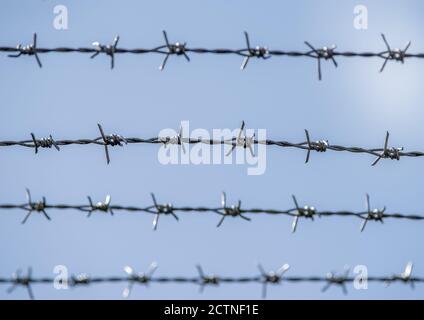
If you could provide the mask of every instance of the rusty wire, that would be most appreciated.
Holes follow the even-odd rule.
[[[319,210],[312,206],[307,205],[303,206],[299,205],[296,197],[292,195],[294,207],[287,209],[242,208],[240,199],[236,205],[228,205],[225,191],[221,195],[221,206],[217,207],[197,206],[174,206],[172,203],[160,204],[156,201],[156,198],[152,192],[151,195],[153,204],[144,207],[138,206],[124,206],[111,203],[111,196],[107,195],[105,201],[93,202],[89,195],[87,204],[52,204],[46,201],[46,197],[42,197],[42,201],[33,201],[29,189],[26,190],[27,202],[22,204],[0,204],[0,209],[19,209],[27,212],[22,221],[24,225],[32,213],[38,213],[43,216],[47,220],[52,220],[47,213],[48,210],[74,210],[85,213],[90,218],[94,212],[108,214],[112,216],[118,212],[126,211],[131,213],[140,212],[154,215],[153,226],[153,230],[157,229],[160,216],[172,216],[178,223],[179,219],[177,212],[196,213],[203,213],[208,212],[216,214],[221,217],[217,223],[217,227],[221,226],[226,218],[239,218],[250,222],[251,218],[246,216],[247,214],[252,215],[264,214],[273,216],[282,215],[288,216],[293,218],[292,225],[292,232],[295,232],[300,219],[309,219],[313,221],[316,217],[320,218],[336,216],[341,217],[353,217],[361,220],[360,229],[362,233],[368,221],[373,221],[382,223],[387,219],[399,219],[419,221],[424,220],[424,216],[410,214],[394,213],[386,213],[386,207],[379,209],[371,207],[368,194],[366,196],[366,210],[357,212],[348,210],[333,211],[325,210]]]
[[[165,146],[172,145],[177,145],[181,147],[183,152],[186,152],[184,145],[189,144],[223,145],[231,146],[230,150],[225,155],[229,156],[236,147],[250,150],[251,156],[255,156],[253,150],[253,145],[258,145],[275,146],[285,148],[293,148],[307,151],[305,163],[309,162],[311,151],[321,152],[332,151],[368,154],[377,158],[370,164],[374,166],[382,159],[400,160],[403,157],[424,157],[424,152],[420,151],[412,151],[406,152],[403,147],[389,147],[389,132],[386,132],[384,143],[382,147],[370,148],[330,144],[328,140],[319,140],[315,141],[311,140],[309,132],[305,128],[306,141],[298,142],[290,142],[282,140],[259,140],[254,137],[247,137],[245,133],[245,122],[243,121],[237,136],[226,140],[224,139],[218,140],[198,138],[184,137],[181,128],[179,133],[175,136],[145,138],[131,137],[126,137],[116,134],[105,134],[102,126],[98,123],[98,128],[100,132],[100,137],[75,139],[54,140],[52,136],[37,139],[32,132],[30,140],[13,141],[9,140],[0,141],[0,147],[7,147],[16,146],[34,148],[37,155],[40,148],[55,148],[58,152],[62,146],[75,145],[99,145],[104,146],[107,164],[110,162],[109,147],[119,146],[121,147],[128,144],[160,144]]]
[[[321,62],[329,60],[338,68],[338,63],[335,57],[353,57],[370,58],[374,57],[384,60],[379,72],[384,70],[388,61],[392,61],[404,63],[405,59],[414,58],[424,58],[424,53],[406,53],[411,44],[410,40],[403,49],[395,48],[391,47],[383,34],[381,34],[384,44],[385,50],[378,52],[367,52],[337,51],[335,44],[329,47],[325,46],[320,48],[314,46],[306,41],[304,43],[308,50],[303,51],[283,50],[272,50],[265,46],[252,46],[247,32],[244,32],[244,40],[246,47],[239,49],[218,48],[214,49],[188,47],[186,42],[179,42],[171,43],[168,39],[166,31],[163,31],[164,44],[150,48],[135,48],[131,49],[117,47],[120,37],[116,36],[111,44],[102,44],[98,41],[93,42],[91,47],[79,47],[75,48],[69,47],[44,48],[38,46],[36,33],[33,34],[33,41],[30,45],[4,46],[0,46],[0,52],[9,52],[9,57],[16,58],[23,56],[34,56],[40,69],[42,65],[39,55],[47,53],[80,53],[91,54],[91,58],[94,58],[101,54],[110,57],[110,65],[112,70],[115,65],[115,56],[118,54],[160,54],[165,56],[159,67],[160,70],[163,70],[170,56],[183,56],[189,63],[191,60],[189,54],[237,55],[243,57],[243,59],[240,69],[245,69],[250,59],[255,58],[265,60],[274,56],[285,57],[298,57],[311,58],[317,61],[318,75],[318,79],[322,80]]]
[[[350,268],[346,267],[342,273],[330,272],[323,276],[296,276],[286,275],[289,271],[290,267],[288,263],[283,264],[280,268],[274,271],[267,271],[258,263],[259,274],[248,276],[229,277],[210,274],[205,274],[202,267],[198,264],[196,267],[198,275],[190,277],[182,276],[153,276],[157,268],[157,263],[152,263],[146,272],[136,272],[132,267],[128,266],[124,267],[125,276],[93,276],[83,273],[64,278],[41,277],[37,278],[32,276],[32,268],[28,268],[27,274],[23,274],[22,270],[18,270],[10,277],[0,277],[0,284],[9,284],[8,293],[12,293],[19,286],[26,288],[30,299],[35,299],[32,287],[35,284],[48,284],[53,286],[55,284],[66,285],[69,287],[79,287],[103,283],[127,283],[127,287],[125,287],[122,294],[124,298],[129,298],[135,284],[147,286],[151,283],[172,284],[191,284],[199,286],[199,291],[202,293],[206,286],[218,286],[221,284],[237,284],[258,283],[262,285],[262,297],[266,299],[267,289],[267,285],[280,285],[284,283],[325,283],[320,291],[325,292],[332,286],[340,286],[344,294],[348,294],[347,285],[354,282],[363,283],[363,281],[383,283],[388,286],[392,283],[401,283],[408,284],[414,289],[416,284],[424,283],[424,278],[420,277],[412,276],[413,266],[413,262],[408,262],[401,273],[387,276],[370,276],[356,275],[356,277],[350,275]]]

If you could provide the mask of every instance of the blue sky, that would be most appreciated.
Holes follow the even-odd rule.
[[[39,69],[33,57],[11,59],[3,52],[0,56],[0,140],[30,139],[30,131],[41,137],[51,134],[57,139],[98,136],[97,123],[102,123],[106,131],[129,136],[153,137],[164,128],[178,128],[180,121],[189,119],[191,128],[237,128],[243,119],[249,128],[266,128],[268,138],[303,142],[306,127],[315,139],[324,138],[335,144],[376,147],[382,145],[386,129],[391,132],[391,144],[411,150],[423,150],[421,81],[424,65],[420,60],[409,60],[403,65],[391,62],[380,75],[381,60],[338,58],[339,68],[335,69],[330,61],[323,63],[323,81],[317,82],[316,62],[312,60],[274,57],[265,61],[252,60],[243,72],[239,69],[242,58],[235,56],[191,55],[191,62],[171,57],[164,72],[157,71],[162,55],[118,55],[114,71],[109,70],[109,61],[104,55],[92,60],[84,54],[42,54],[43,69]],[[53,221],[49,222],[36,214],[24,225],[19,224],[25,212],[2,210],[0,220],[0,274],[7,277],[18,267],[33,266],[35,276],[51,276],[54,265],[66,265],[71,273],[86,272],[93,275],[117,275],[126,264],[142,271],[154,260],[160,265],[156,275],[196,276],[195,264],[202,264],[206,272],[231,276],[255,274],[258,260],[271,271],[288,262],[292,268],[286,275],[324,275],[329,271],[342,271],[344,266],[366,265],[370,274],[383,275],[401,272],[407,261],[414,261],[416,275],[424,275],[424,259],[422,253],[422,224],[388,219],[384,225],[370,222],[364,233],[359,233],[359,221],[355,219],[331,218],[311,222],[302,220],[295,235],[290,233],[291,218],[258,216],[251,223],[231,218],[217,231],[215,215],[181,214],[179,224],[172,219],[161,219],[158,231],[151,231],[151,216],[142,214],[94,215],[90,220],[76,212],[49,211]],[[387,206],[389,212],[421,213],[422,162],[420,158],[406,158],[399,161],[381,161],[377,167],[371,167],[372,157],[343,153],[313,153],[309,164],[304,164],[305,152],[271,147],[267,149],[267,172],[261,176],[248,176],[244,165],[201,166],[163,166],[157,160],[158,147],[151,145],[131,145],[111,150],[112,163],[107,167],[101,146],[68,146],[59,151],[42,149],[36,157],[30,149],[14,147],[0,149],[0,202],[24,202],[26,187],[30,188],[35,200],[45,195],[50,202],[85,203],[87,194],[98,202],[111,193],[113,203],[143,205],[151,204],[149,192],[155,192],[158,200],[179,205],[219,205],[221,191],[225,190],[231,203],[241,199],[244,207],[292,208],[291,194],[296,194],[300,202],[322,209],[342,209],[363,210],[365,193],[370,193],[373,207]],[[418,1],[263,1],[259,2],[229,1],[14,1],[4,0],[0,12],[0,45],[29,44],[35,30],[39,36],[39,47],[90,46],[93,41],[108,43],[119,33],[121,47],[152,47],[162,44],[162,30],[167,29],[171,41],[187,41],[189,46],[244,48],[243,30],[249,31],[252,43],[280,49],[305,50],[304,39],[319,47],[336,43],[340,50],[381,51],[385,49],[379,33],[384,32],[393,47],[403,47],[407,41],[412,40],[411,52],[424,52],[424,42],[419,31],[423,26],[423,3]],[[269,288],[267,297],[275,299],[317,299],[340,298],[366,299],[421,298],[424,287],[371,284],[368,290],[358,291],[350,287],[346,298],[336,286],[323,295],[319,284],[285,284]],[[207,288],[201,296],[195,286],[159,285],[135,287],[132,297],[140,299],[200,299],[260,299],[260,285],[230,285]],[[112,284],[60,291],[48,286],[34,286],[36,297],[43,299],[119,299],[124,285]],[[58,4],[65,4],[69,11],[69,30],[61,31],[53,29],[53,8]],[[360,31],[353,28],[353,7],[359,4],[367,5],[369,12],[369,29]],[[28,298],[22,287],[9,296],[1,285],[0,298]]]

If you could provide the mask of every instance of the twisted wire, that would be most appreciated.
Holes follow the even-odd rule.
[[[334,58],[342,57],[378,58],[384,60],[380,73],[384,70],[388,61],[394,61],[404,63],[405,59],[416,58],[420,59],[424,58],[424,53],[406,53],[412,43],[409,41],[404,49],[392,48],[383,33],[381,35],[386,49],[379,52],[374,52],[366,51],[362,52],[348,51],[337,51],[336,46],[317,48],[306,41],[303,43],[307,46],[307,50],[301,51],[290,50],[270,49],[264,46],[252,46],[247,32],[244,33],[246,47],[238,49],[224,48],[204,48],[188,47],[186,42],[179,42],[171,43],[168,39],[167,32],[163,30],[164,44],[150,48],[127,48],[117,47],[120,37],[116,36],[111,44],[105,45],[97,41],[92,43],[93,47],[65,47],[45,48],[37,46],[37,33],[33,34],[33,44],[25,45],[20,44],[16,46],[0,46],[0,52],[8,52],[10,57],[17,58],[23,55],[34,55],[40,68],[43,66],[38,55],[49,53],[76,53],[91,54],[91,58],[95,58],[100,54],[104,54],[110,57],[111,61],[111,70],[115,65],[115,54],[155,54],[166,55],[159,69],[163,71],[170,55],[182,56],[189,62],[191,60],[188,54],[204,54],[227,55],[236,55],[244,58],[240,68],[245,69],[250,59],[255,58],[266,60],[273,56],[280,57],[296,57],[311,58],[317,61],[318,71],[318,79],[322,80],[321,61],[331,60],[336,68],[338,64]]]
[[[261,140],[255,139],[254,136],[250,137],[243,136],[245,126],[245,122],[243,121],[237,136],[227,140],[223,139],[219,140],[187,137],[184,137],[181,131],[175,136],[143,138],[137,137],[126,137],[116,134],[105,134],[101,125],[97,124],[101,135],[101,137],[90,138],[54,140],[51,134],[48,138],[37,139],[33,133],[31,133],[31,139],[18,141],[8,140],[0,141],[0,147],[9,147],[16,146],[30,148],[34,148],[36,155],[40,148],[54,148],[60,152],[60,147],[72,145],[99,145],[104,147],[107,163],[110,163],[109,147],[120,146],[131,144],[160,144],[166,147],[169,145],[179,145],[185,154],[185,144],[202,144],[214,146],[219,145],[227,145],[232,147],[226,155],[228,157],[235,148],[248,148],[254,157],[252,146],[256,145],[275,146],[283,148],[293,148],[307,151],[305,163],[309,162],[311,151],[322,152],[330,151],[372,155],[377,158],[370,164],[374,166],[382,159],[399,160],[404,157],[424,157],[424,151],[404,151],[404,147],[391,147],[388,145],[389,141],[389,132],[387,132],[383,146],[371,148],[352,146],[346,146],[330,143],[326,140],[311,141],[309,133],[305,128],[306,141],[298,142],[292,142],[281,140],[273,140],[269,139]]]
[[[4,209],[8,210],[15,209],[26,211],[27,213],[22,221],[23,225],[33,213],[38,213],[43,215],[48,220],[52,219],[47,213],[48,210],[73,210],[86,213],[89,218],[94,212],[110,214],[112,216],[119,212],[125,211],[132,213],[140,212],[154,215],[153,226],[154,230],[157,229],[160,216],[172,216],[178,222],[179,218],[176,213],[214,213],[221,217],[216,227],[220,227],[226,218],[240,218],[247,221],[251,221],[251,218],[245,215],[285,215],[293,218],[292,227],[292,232],[295,232],[300,219],[309,219],[314,221],[314,218],[333,217],[331,216],[344,217],[353,217],[361,220],[360,230],[363,231],[368,221],[374,221],[383,223],[385,219],[399,219],[415,221],[420,221],[424,220],[424,216],[412,214],[396,213],[386,213],[386,207],[379,209],[372,209],[368,194],[366,196],[366,210],[362,211],[338,210],[340,211],[318,210],[312,206],[300,206],[296,198],[293,194],[292,196],[294,207],[287,209],[245,208],[241,208],[241,201],[239,200],[236,205],[228,205],[225,191],[221,195],[221,206],[214,207],[202,206],[175,206],[171,203],[161,204],[158,203],[154,194],[151,194],[153,204],[146,206],[128,206],[113,204],[111,202],[111,196],[107,195],[105,201],[93,202],[89,195],[87,204],[53,204],[47,202],[46,197],[42,197],[42,201],[33,201],[31,195],[30,190],[26,189],[27,202],[22,204],[14,204],[0,203],[0,209]]]
[[[371,282],[384,283],[388,286],[392,283],[401,283],[408,284],[414,289],[416,284],[424,283],[424,277],[412,276],[413,262],[408,262],[401,273],[384,276],[368,276],[362,275],[350,276],[350,268],[346,267],[343,273],[330,272],[323,276],[296,276],[286,275],[291,265],[285,264],[275,271],[266,271],[261,264],[258,264],[259,274],[244,276],[222,276],[213,274],[209,275],[204,272],[202,266],[196,265],[198,276],[153,276],[157,268],[157,263],[152,263],[146,272],[136,272],[132,267],[128,266],[124,267],[125,276],[91,276],[85,273],[69,276],[55,277],[32,277],[32,268],[29,268],[25,276],[19,268],[11,277],[0,277],[0,284],[10,285],[6,292],[11,293],[18,287],[21,286],[26,288],[31,299],[35,298],[32,288],[32,285],[36,284],[65,285],[69,287],[77,287],[105,283],[127,283],[127,287],[123,291],[123,298],[129,297],[135,284],[145,285],[146,286],[151,283],[168,284],[189,284],[198,285],[201,293],[208,286],[218,286],[221,284],[238,284],[257,283],[262,284],[262,297],[266,298],[268,285],[277,285],[285,283],[325,283],[321,291],[325,293],[332,285],[341,287],[343,293],[348,294],[347,285],[355,282],[362,283],[365,281]]]

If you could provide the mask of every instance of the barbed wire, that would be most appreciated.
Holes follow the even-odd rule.
[[[380,72],[384,70],[388,61],[392,61],[404,63],[405,59],[414,58],[424,58],[424,53],[407,53],[411,42],[403,49],[392,49],[382,33],[386,50],[379,52],[346,52],[336,51],[336,46],[317,48],[305,41],[308,51],[294,51],[272,50],[262,46],[251,47],[249,36],[245,31],[246,49],[221,49],[191,48],[184,42],[169,43],[166,31],[162,31],[166,44],[149,49],[139,48],[132,49],[118,48],[119,37],[117,35],[109,46],[93,41],[94,48],[72,48],[68,47],[46,48],[38,47],[37,34],[34,32],[32,44],[14,47],[0,46],[0,52],[10,52],[9,57],[16,58],[27,55],[35,57],[37,64],[41,69],[42,65],[39,54],[50,53],[90,53],[92,59],[101,54],[110,57],[111,69],[115,67],[115,54],[161,54],[166,56],[158,69],[163,70],[170,56],[182,56],[189,62],[191,53],[226,55],[231,54],[243,57],[241,69],[245,69],[251,58],[268,59],[274,56],[299,57],[311,58],[317,60],[318,80],[322,79],[321,60],[330,60],[337,67],[336,57],[344,57],[379,58],[384,60]],[[31,194],[27,188],[27,204],[0,204],[0,209],[20,209],[28,212],[21,223],[26,223],[33,212],[38,213],[51,220],[46,210],[51,209],[64,210],[71,209],[86,213],[89,218],[95,211],[114,215],[116,211],[141,212],[154,214],[153,229],[157,229],[160,215],[169,215],[178,221],[177,212],[212,212],[221,216],[217,226],[219,228],[227,217],[235,217],[250,221],[246,214],[258,214],[285,215],[293,217],[292,232],[295,232],[300,218],[311,219],[330,216],[353,217],[361,219],[360,231],[363,231],[368,221],[382,222],[386,218],[404,219],[416,221],[424,220],[424,216],[384,212],[387,208],[379,209],[371,209],[367,194],[367,210],[362,212],[344,211],[318,211],[315,207],[309,206],[300,207],[295,196],[293,196],[294,208],[285,210],[263,209],[241,209],[241,200],[235,205],[227,206],[226,193],[222,193],[220,207],[176,207],[171,204],[158,204],[152,193],[153,205],[145,207],[112,205],[110,195],[104,201],[95,203],[88,195],[88,205],[49,204],[44,196],[39,202],[32,201]],[[231,148],[227,155],[231,154],[237,146],[248,150],[254,155],[252,146],[259,144],[301,149],[307,151],[305,163],[309,161],[311,151],[324,152],[328,150],[370,154],[376,157],[372,165],[376,164],[382,159],[398,160],[402,157],[423,157],[424,151],[403,152],[403,148],[388,147],[389,133],[387,132],[383,148],[374,148],[348,147],[329,144],[327,140],[310,141],[309,131],[305,130],[306,142],[297,143],[269,140],[257,140],[253,137],[247,137],[243,131],[245,126],[243,122],[238,135],[230,140],[220,140],[184,138],[181,129],[179,134],[173,137],[128,138],[115,134],[106,135],[101,125],[97,125],[102,136],[92,139],[62,140],[54,140],[52,136],[39,139],[31,132],[31,140],[15,141],[0,141],[0,147],[17,146],[34,148],[36,153],[42,148],[55,148],[58,152],[62,146],[95,144],[104,146],[107,163],[110,163],[109,147],[140,143],[172,145],[179,145],[185,153],[184,145],[201,143],[213,145],[229,144]],[[305,282],[324,283],[323,292],[334,286],[339,286],[347,294],[347,284],[355,281],[354,277],[349,276],[350,269],[341,274],[332,272],[324,276],[285,276],[290,267],[287,263],[275,271],[268,272],[259,264],[259,275],[240,277],[227,277],[212,275],[206,275],[201,267],[197,266],[198,275],[194,277],[152,277],[157,267],[153,263],[147,272],[137,273],[129,266],[125,267],[126,276],[101,277],[84,274],[74,275],[66,279],[69,286],[76,287],[100,283],[128,283],[122,295],[128,298],[135,284],[147,285],[151,283],[174,283],[199,285],[201,292],[208,285],[216,286],[226,283],[262,283],[262,296],[266,297],[268,284],[281,284],[285,282],[298,283]],[[10,293],[21,286],[27,289],[30,299],[34,298],[32,284],[55,284],[56,278],[36,278],[32,276],[32,271],[30,267],[25,275],[19,270],[10,278],[0,278],[0,284],[11,284],[7,291]],[[412,276],[413,263],[408,263],[402,273],[389,276],[367,277],[367,281],[387,284],[398,282],[409,284],[414,288],[415,283],[424,283],[424,278]]]
[[[305,163],[309,162],[311,151],[322,152],[331,151],[367,154],[377,157],[370,165],[374,166],[382,159],[400,160],[401,157],[424,157],[424,152],[420,151],[415,151],[405,152],[403,147],[389,147],[389,133],[387,130],[383,147],[377,148],[368,148],[330,144],[328,140],[320,140],[314,141],[310,139],[309,131],[305,129],[306,141],[296,143],[280,140],[261,140],[255,139],[255,136],[247,137],[245,129],[245,122],[243,121],[236,137],[227,140],[223,139],[219,140],[187,137],[183,136],[182,125],[178,134],[174,136],[167,136],[147,138],[127,137],[117,134],[105,134],[102,126],[98,124],[100,136],[92,139],[85,138],[72,140],[54,140],[51,134],[49,137],[37,139],[34,133],[31,133],[31,140],[11,141],[12,140],[0,141],[0,147],[22,146],[21,147],[35,148],[35,154],[37,154],[40,148],[55,148],[58,152],[62,146],[75,145],[100,145],[104,147],[107,164],[110,163],[109,147],[119,146],[121,147],[128,144],[160,144],[165,146],[174,145],[181,147],[183,153],[187,153],[184,144],[189,144],[224,145],[232,146],[224,156],[230,156],[236,147],[248,149],[253,157],[255,156],[253,149],[254,145],[276,146],[284,148],[293,148],[307,151]]]
[[[330,272],[323,276],[294,276],[286,275],[290,268],[289,264],[283,264],[280,268],[275,271],[266,271],[261,264],[258,264],[259,274],[251,276],[225,277],[212,274],[210,275],[204,273],[203,269],[200,265],[196,265],[198,275],[193,277],[173,276],[162,276],[154,277],[153,275],[157,268],[157,263],[152,263],[146,272],[136,272],[131,266],[124,266],[125,276],[113,276],[109,277],[97,276],[90,276],[84,273],[70,276],[72,277],[64,276],[36,278],[32,276],[32,268],[28,268],[27,272],[24,276],[19,268],[11,277],[0,278],[0,284],[11,284],[6,292],[11,293],[19,286],[26,288],[30,299],[35,298],[32,288],[32,284],[48,284],[62,287],[77,287],[103,283],[127,283],[127,287],[124,289],[122,294],[124,298],[128,298],[133,290],[134,285],[138,284],[147,286],[151,283],[172,284],[193,284],[199,286],[199,291],[203,292],[206,286],[218,286],[221,284],[236,284],[257,283],[262,284],[262,297],[266,298],[268,285],[279,285],[285,283],[325,283],[320,291],[325,292],[332,286],[340,286],[344,294],[348,294],[347,284],[356,282],[361,285],[365,281],[372,282],[385,283],[387,286],[395,282],[408,284],[414,289],[416,283],[424,283],[424,278],[412,276],[413,266],[413,262],[408,262],[404,270],[399,274],[395,274],[388,276],[368,276],[364,274],[354,277],[350,276],[350,268],[346,266],[343,273]]]
[[[93,47],[81,47],[77,48],[67,47],[45,48],[38,47],[37,38],[37,34],[33,33],[33,42],[28,45],[24,45],[20,44],[14,47],[6,46],[0,46],[0,52],[12,52],[9,57],[16,58],[26,55],[35,57],[37,64],[41,68],[42,64],[38,54],[51,53],[69,53],[73,52],[80,53],[91,54],[90,58],[94,58],[101,54],[110,57],[111,69],[115,67],[115,54],[158,54],[165,55],[164,59],[158,69],[163,70],[170,56],[183,56],[189,62],[191,61],[189,54],[237,55],[243,57],[243,59],[240,69],[245,69],[251,58],[255,58],[266,60],[273,56],[288,57],[298,57],[311,58],[317,60],[318,75],[318,79],[322,80],[321,60],[331,60],[335,67],[339,67],[335,59],[337,57],[354,57],[369,58],[376,57],[384,60],[379,72],[384,70],[388,61],[392,61],[404,63],[405,59],[414,58],[424,58],[424,53],[406,53],[411,44],[410,40],[406,45],[404,49],[394,48],[391,47],[383,34],[381,34],[385,46],[385,50],[380,52],[368,52],[336,51],[336,44],[328,47],[317,48],[308,42],[304,42],[309,49],[305,51],[272,50],[265,46],[252,46],[247,32],[244,32],[245,42],[246,47],[241,49],[235,49],[221,48],[215,49],[187,47],[187,42],[179,42],[171,43],[168,39],[167,32],[163,30],[164,44],[151,48],[137,48],[131,49],[118,47],[120,37],[116,36],[111,44],[106,45],[96,41],[92,43]]]
[[[112,217],[117,211],[138,212],[142,212],[154,215],[153,224],[153,230],[157,229],[160,216],[172,216],[177,222],[180,218],[175,214],[178,212],[202,213],[209,212],[222,216],[218,222],[217,227],[221,226],[227,217],[240,218],[247,221],[251,221],[251,218],[246,216],[247,214],[254,215],[262,214],[273,215],[285,215],[293,218],[292,227],[292,232],[295,233],[300,218],[314,220],[317,216],[318,218],[335,216],[342,217],[355,217],[361,220],[360,230],[363,231],[369,221],[374,221],[383,223],[385,219],[400,219],[416,221],[424,220],[424,216],[416,215],[410,215],[398,213],[386,213],[386,207],[379,209],[372,209],[370,203],[370,199],[368,194],[366,194],[366,210],[357,212],[345,210],[339,211],[318,210],[312,206],[306,205],[302,207],[298,203],[296,197],[292,194],[292,199],[294,204],[294,208],[284,210],[274,209],[261,209],[257,208],[245,209],[241,207],[241,201],[239,200],[236,205],[228,205],[227,200],[226,193],[222,191],[221,198],[221,207],[193,206],[184,206],[178,207],[170,203],[162,204],[158,203],[154,194],[151,194],[153,204],[145,207],[115,205],[111,204],[111,196],[107,195],[104,202],[93,202],[91,196],[87,196],[88,204],[75,205],[65,204],[48,204],[45,196],[41,201],[33,201],[31,195],[30,190],[26,189],[27,202],[23,204],[0,204],[0,209],[19,209],[27,212],[22,221],[22,225],[26,223],[32,213],[38,213],[44,216],[48,220],[52,220],[46,211],[51,209],[60,210],[68,210],[70,209],[86,213],[88,218],[95,212],[110,214]]]

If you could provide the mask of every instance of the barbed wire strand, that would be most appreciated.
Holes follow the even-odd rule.
[[[14,141],[10,140],[0,141],[0,147],[10,147],[15,146],[26,147],[35,149],[35,154],[38,154],[40,148],[50,148],[54,147],[59,152],[61,147],[71,145],[100,145],[104,147],[107,164],[110,163],[109,147],[119,146],[121,147],[125,144],[160,144],[167,148],[170,145],[176,145],[181,147],[183,153],[186,153],[185,144],[204,144],[213,146],[216,145],[227,145],[231,147],[225,156],[230,156],[236,147],[246,149],[248,149],[253,157],[255,156],[253,149],[254,145],[276,146],[284,148],[293,148],[307,151],[305,163],[309,163],[311,151],[321,152],[325,152],[329,150],[339,152],[348,152],[358,154],[368,154],[377,158],[370,164],[374,166],[382,159],[400,160],[403,157],[424,157],[424,152],[420,151],[415,151],[405,152],[403,147],[389,147],[389,133],[387,130],[383,147],[377,148],[370,148],[330,144],[328,140],[323,140],[311,141],[309,131],[305,129],[306,141],[297,143],[280,140],[259,140],[254,138],[256,136],[246,137],[245,123],[243,120],[237,136],[227,140],[223,139],[219,140],[187,137],[183,136],[182,126],[181,125],[179,133],[174,136],[167,136],[147,138],[127,137],[116,134],[105,134],[102,126],[98,123],[98,128],[100,132],[100,137],[89,139],[85,138],[70,140],[54,140],[51,134],[45,138],[37,139],[34,133],[31,133],[31,140]]]
[[[189,54],[237,55],[243,57],[243,59],[240,69],[245,69],[251,58],[266,60],[274,56],[285,57],[298,57],[311,58],[317,61],[318,75],[318,80],[322,79],[321,61],[331,60],[335,67],[339,67],[335,59],[337,57],[346,57],[379,58],[384,60],[379,72],[382,72],[385,68],[388,61],[392,61],[404,63],[405,59],[414,58],[424,58],[424,53],[406,53],[411,44],[410,40],[406,45],[404,49],[394,48],[390,46],[384,34],[381,34],[385,47],[385,50],[378,52],[368,52],[336,51],[336,44],[329,47],[316,48],[308,42],[304,42],[308,49],[305,51],[272,50],[265,46],[252,46],[247,31],[244,32],[244,39],[246,47],[241,49],[237,49],[219,48],[215,49],[187,47],[187,42],[179,42],[171,43],[168,39],[167,32],[163,30],[164,44],[151,48],[137,48],[131,49],[118,47],[120,37],[117,35],[111,44],[106,45],[96,41],[92,43],[93,47],[66,47],[46,48],[38,47],[37,34],[33,33],[33,42],[28,45],[24,45],[20,44],[14,47],[6,46],[0,46],[0,52],[9,52],[9,57],[16,58],[27,55],[34,56],[39,67],[43,67],[41,61],[39,54],[52,53],[78,53],[91,54],[90,58],[94,58],[103,53],[110,58],[110,66],[112,70],[115,65],[115,55],[120,54],[160,54],[165,56],[158,69],[163,71],[170,56],[183,56],[189,62],[191,61]]]
[[[247,214],[254,215],[262,214],[273,215],[285,215],[293,218],[292,227],[292,232],[295,233],[300,218],[313,220],[317,217],[321,218],[333,216],[344,217],[355,217],[361,220],[360,231],[364,231],[366,224],[370,221],[374,221],[383,223],[385,219],[401,219],[415,221],[419,221],[424,220],[424,216],[416,215],[410,215],[398,213],[386,213],[386,207],[379,209],[372,209],[370,203],[369,195],[366,193],[366,210],[357,212],[347,210],[339,211],[329,211],[325,210],[319,211],[315,207],[306,205],[302,207],[298,203],[296,197],[292,195],[294,207],[286,210],[257,208],[245,209],[241,207],[241,201],[239,200],[236,205],[228,205],[225,191],[221,195],[221,207],[193,206],[183,206],[179,207],[169,203],[159,205],[153,192],[151,195],[153,204],[145,207],[115,205],[111,204],[111,196],[107,195],[105,201],[94,203],[89,195],[87,198],[88,204],[75,205],[65,204],[53,204],[47,203],[46,197],[42,197],[42,201],[33,201],[31,195],[30,190],[26,189],[27,202],[23,204],[0,204],[0,209],[19,209],[27,212],[22,221],[22,225],[26,223],[32,213],[38,213],[44,216],[45,219],[52,220],[46,211],[51,209],[58,210],[68,210],[70,209],[86,213],[87,217],[91,217],[92,213],[97,212],[109,214],[112,216],[118,211],[137,212],[142,212],[154,215],[153,226],[153,230],[157,229],[160,216],[171,216],[178,222],[179,218],[176,214],[177,212],[202,213],[208,212],[217,214],[221,217],[216,227],[220,227],[227,217],[240,218],[247,221],[251,221],[251,218],[246,216]]]
[[[32,287],[35,284],[47,284],[61,286],[77,287],[103,283],[127,283],[127,287],[124,289],[122,294],[124,298],[128,298],[133,290],[134,285],[138,284],[147,286],[151,283],[172,284],[191,284],[198,285],[201,294],[207,286],[218,286],[221,284],[238,284],[257,283],[262,284],[262,297],[266,298],[268,285],[277,285],[285,283],[325,283],[320,291],[325,292],[332,286],[340,286],[344,294],[348,294],[347,284],[356,282],[363,285],[363,281],[384,283],[388,286],[392,283],[398,282],[408,284],[414,289],[416,283],[424,283],[424,278],[412,276],[413,262],[408,262],[404,270],[399,274],[395,274],[388,276],[372,276],[356,275],[356,277],[350,276],[350,268],[346,266],[343,273],[330,272],[323,276],[294,276],[286,275],[290,268],[289,264],[285,263],[280,268],[275,271],[265,271],[261,264],[258,264],[259,275],[230,277],[214,275],[208,275],[204,273],[203,269],[200,265],[196,265],[198,275],[190,277],[178,276],[162,276],[154,277],[153,275],[158,267],[156,263],[152,263],[146,272],[135,272],[133,268],[129,266],[124,267],[125,276],[113,276],[109,277],[97,276],[90,276],[86,273],[75,275],[62,277],[58,276],[54,278],[50,277],[45,277],[37,278],[32,276],[32,268],[28,268],[27,273],[23,275],[22,270],[18,269],[11,277],[0,277],[0,284],[9,284],[8,293],[12,293],[17,287],[22,287],[26,288],[30,299],[35,299]]]

